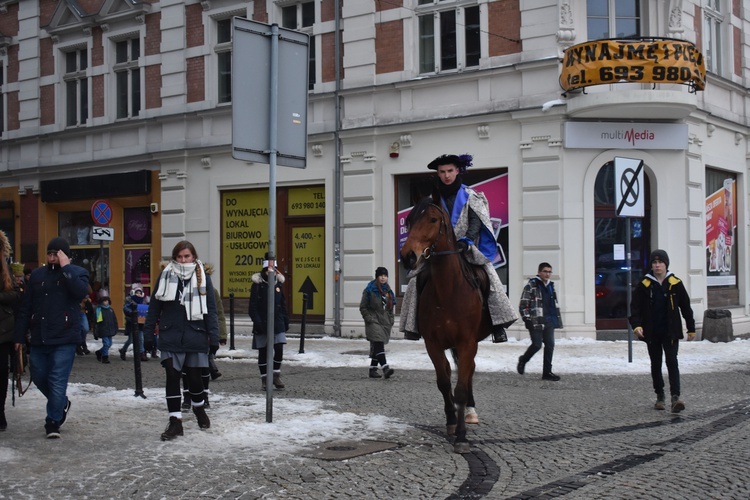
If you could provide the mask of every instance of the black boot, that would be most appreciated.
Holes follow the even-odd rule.
[[[119,349],[119,351],[120,359],[124,361],[126,360],[126,350],[124,349]]]
[[[502,325],[492,325],[492,338],[493,336],[492,343],[502,343],[508,341],[507,335],[505,329]]]
[[[265,392],[267,391],[267,377],[264,375],[261,376],[262,384],[262,391]]]
[[[104,364],[110,364],[109,357],[107,356],[102,356],[101,361]]]
[[[382,377],[378,372],[378,368],[376,367],[370,367],[369,372],[369,378],[382,378]]]
[[[203,405],[199,406],[193,406],[192,410],[196,417],[196,419],[200,429],[206,429],[210,428],[211,423]]]
[[[191,407],[191,398],[189,392],[190,391],[183,391],[183,401],[181,407],[182,410],[189,410]]]
[[[404,339],[407,340],[412,340],[416,341],[421,339],[421,335],[417,332],[408,331],[404,331]]]
[[[96,350],[95,353],[97,361],[102,362],[102,355],[101,350]]]
[[[176,417],[172,416],[169,419],[169,423],[165,431],[161,435],[161,440],[164,441],[171,440],[178,436],[184,436],[182,420]]]
[[[387,379],[391,377],[394,373],[394,370],[387,365],[385,365],[382,367],[383,371],[383,375],[385,379]]]

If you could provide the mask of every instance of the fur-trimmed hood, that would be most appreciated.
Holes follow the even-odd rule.
[[[10,243],[6,234],[4,231],[0,230],[0,251],[2,254],[3,258],[7,259],[10,255],[12,250]]]
[[[259,273],[254,273],[251,278],[252,282],[258,284],[266,283],[266,282],[262,277],[261,272],[257,272]],[[283,284],[285,282],[285,278],[284,275],[277,271],[276,272],[276,281]]]

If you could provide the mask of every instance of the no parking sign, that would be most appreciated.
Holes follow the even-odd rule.
[[[109,225],[112,219],[112,209],[110,205],[106,201],[102,200],[96,200],[92,206],[91,211],[92,218],[95,224],[101,226],[105,226]]]

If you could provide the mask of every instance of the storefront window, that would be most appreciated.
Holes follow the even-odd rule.
[[[709,307],[718,307],[739,304],[739,291],[737,281],[737,211],[736,174],[708,168],[706,172],[706,262],[708,293],[707,300]]]
[[[58,234],[67,240],[71,246],[80,245],[87,245],[98,244],[98,241],[94,241],[91,236],[91,229],[93,225],[91,214],[89,211],[75,211],[71,212],[60,212],[58,220]]]
[[[105,287],[109,287],[109,241],[93,240],[92,235],[93,222],[90,211],[71,211],[69,212],[60,212],[58,216],[58,234],[63,237],[69,242],[71,249],[70,257],[73,264],[80,266],[87,270],[92,284],[96,282],[102,283]]]
[[[149,207],[138,207],[134,208],[126,208],[123,210],[124,222],[124,244],[151,244],[152,240],[152,228],[151,223],[153,215],[151,213]]]

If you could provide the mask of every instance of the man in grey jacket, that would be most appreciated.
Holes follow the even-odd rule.
[[[47,399],[45,429],[47,438],[60,438],[60,426],[65,423],[71,403],[66,393],[69,379],[76,353],[76,348],[80,343],[80,302],[87,296],[89,288],[89,274],[81,267],[71,264],[69,244],[63,237],[54,237],[47,246],[47,265],[38,268],[32,272],[23,296],[20,310],[15,327],[16,351],[26,344],[26,333],[30,332],[30,367],[32,380]]]

